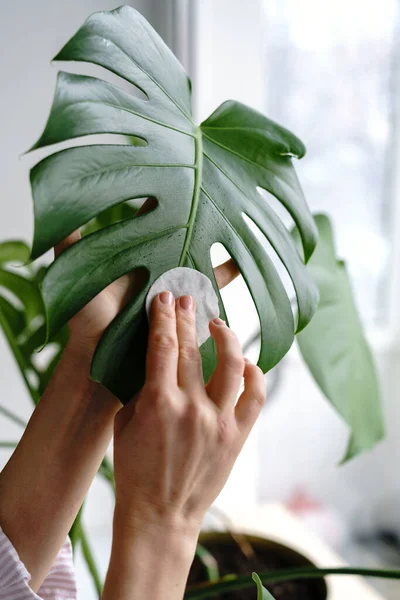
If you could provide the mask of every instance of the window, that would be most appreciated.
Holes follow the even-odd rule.
[[[267,115],[300,136],[307,147],[307,157],[296,165],[307,199],[313,212],[328,212],[334,220],[339,254],[347,260],[360,309],[367,325],[383,325],[385,320],[384,294],[388,295],[388,261],[391,250],[389,236],[393,193],[392,185],[393,158],[396,112],[394,89],[398,66],[399,20],[396,0],[338,0],[331,2],[316,0],[264,0],[266,36],[266,63]]]

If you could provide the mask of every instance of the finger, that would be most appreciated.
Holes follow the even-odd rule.
[[[239,399],[235,408],[236,419],[239,427],[242,430],[248,435],[257,419],[266,400],[266,387],[265,376],[259,367],[251,363],[246,360],[244,374],[244,390]]]
[[[222,319],[214,319],[210,324],[210,332],[216,343],[218,362],[217,366],[207,386],[207,391],[210,397],[216,404],[222,408],[226,406],[234,406],[243,375],[244,367],[244,360],[239,340],[232,330],[228,328]]]
[[[156,296],[152,304],[146,366],[146,383],[157,384],[164,386],[172,385],[177,383],[178,344],[177,340],[175,310],[175,302],[171,293],[166,291]]]
[[[181,296],[176,304],[176,313],[177,333],[179,350],[178,369],[178,385],[183,388],[190,389],[195,389],[204,386],[202,374],[201,361],[197,338],[196,327],[196,319],[195,302],[191,296]]]
[[[233,259],[229,259],[229,260],[222,264],[214,268],[214,273],[219,289],[223,288],[233,281],[240,273],[239,269]]]
[[[79,229],[73,232],[58,244],[54,247],[54,252],[55,258],[56,258],[69,247],[81,239],[81,234]]]

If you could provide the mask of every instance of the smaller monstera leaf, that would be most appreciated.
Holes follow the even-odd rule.
[[[35,356],[38,347],[42,346],[46,336],[45,311],[39,286],[46,270],[44,267],[35,268],[30,264],[21,269],[14,268],[27,264],[30,254],[30,249],[23,241],[13,241],[0,242],[0,327],[3,331],[34,401],[37,402],[43,392],[60,357],[68,336],[68,331],[66,327],[61,328],[50,340],[56,348],[51,360],[39,367],[36,363]]]
[[[219,296],[210,258],[210,249],[215,242],[222,243],[236,262],[247,284],[259,315],[261,330],[260,367],[265,371],[273,367],[290,348],[296,331],[300,331],[310,320],[317,304],[317,291],[304,266],[316,244],[316,229],[292,165],[292,156],[301,157],[305,150],[301,142],[291,133],[247,106],[231,101],[224,103],[198,127],[191,117],[191,84],[180,63],[144,18],[132,8],[124,6],[115,10],[93,14],[58,54],[55,60],[90,62],[107,69],[142,91],[145,99],[98,78],[61,72],[47,125],[35,148],[93,134],[120,134],[131,137],[133,145],[97,144],[70,148],[48,156],[33,168],[31,177],[35,214],[35,232],[32,256],[38,257],[72,232],[109,208],[131,199],[150,197],[157,199],[157,207],[148,213],[111,224],[89,235],[63,253],[48,270],[42,289],[47,312],[48,331],[50,336],[108,284],[135,268],[145,268],[149,274],[146,285],[109,326],[98,345],[92,364],[92,377],[101,382],[125,401],[139,388],[143,380],[145,351],[148,330],[144,302],[149,286],[164,272],[179,265],[196,269],[209,276]],[[244,214],[256,225],[271,245],[291,277],[296,292],[298,309],[296,323],[287,293],[264,244],[249,225]],[[285,207],[296,223],[302,240],[302,256],[298,252],[291,236],[258,188],[268,191]],[[210,340],[202,346],[204,375],[208,377],[216,361],[214,344]],[[219,295],[221,317],[227,317]]]
[[[350,427],[351,433],[346,454],[345,461],[372,447],[385,436],[380,399],[378,379],[371,351],[365,336],[355,303],[345,264],[336,258],[332,227],[328,217],[324,215],[317,215],[315,219],[319,232],[319,242],[308,267],[319,287],[320,301],[317,311],[311,323],[297,338],[302,355],[314,379],[327,398]]]

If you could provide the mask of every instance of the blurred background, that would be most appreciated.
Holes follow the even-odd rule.
[[[369,453],[339,468],[348,435],[346,427],[316,388],[295,347],[269,377],[271,393],[263,415],[217,504],[220,508],[264,502],[283,502],[308,522],[328,543],[352,563],[400,567],[400,411],[397,404],[400,384],[400,74],[400,0],[234,0],[137,0],[129,3],[144,14],[184,64],[193,81],[193,110],[197,120],[202,120],[229,97],[251,105],[294,132],[307,146],[307,156],[295,165],[311,209],[328,213],[335,227],[339,255],[347,260],[358,304],[380,373],[387,439]],[[116,8],[117,0],[21,0],[17,2],[2,0],[0,7],[0,134],[0,240],[17,238],[32,241],[33,219],[28,170],[43,155],[21,156],[39,136],[47,118],[55,86],[57,68],[49,61],[92,11]],[[250,358],[257,358],[257,319],[244,284],[238,280],[224,292],[232,327],[238,332]],[[95,552],[104,570],[107,561],[112,509],[112,495],[103,483],[95,481],[84,517],[96,540]],[[28,417],[32,406],[5,340],[0,331],[0,396],[23,417]],[[82,598],[90,600],[93,592],[83,566],[78,562]],[[13,439],[20,431],[0,418],[0,439]],[[0,451],[0,468],[7,460],[8,452]],[[222,249],[214,248],[215,261],[222,259]]]

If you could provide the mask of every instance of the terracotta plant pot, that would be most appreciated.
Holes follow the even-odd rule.
[[[234,537],[230,533],[212,532],[202,533],[199,540],[200,544],[210,552],[217,562],[220,577],[233,573],[239,575],[249,575],[254,571],[261,573],[270,570],[285,569],[293,567],[300,567],[315,566],[310,560],[296,551],[279,543],[258,536],[239,534],[235,532]],[[272,594],[276,600],[327,600],[327,586],[324,579],[304,580],[272,583],[265,586]],[[197,556],[192,565],[188,581],[188,586],[203,582],[207,579],[206,568]],[[216,600],[256,600],[256,590],[255,586],[250,588],[227,593],[216,596]]]

